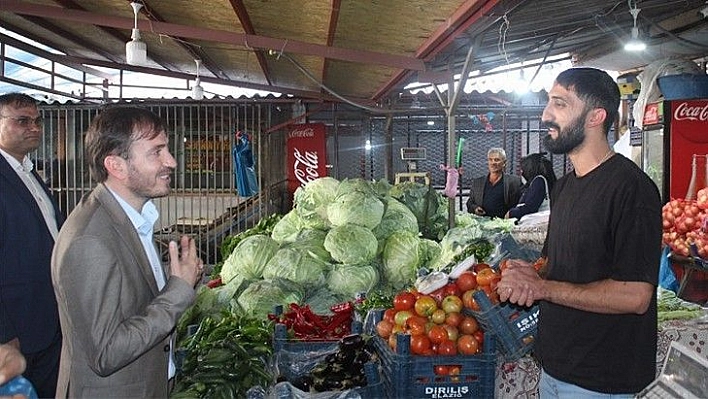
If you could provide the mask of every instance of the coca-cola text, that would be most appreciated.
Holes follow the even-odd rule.
[[[318,156],[316,151],[306,151],[302,154],[298,148],[293,147],[293,154],[295,162],[294,161],[293,168],[294,174],[301,186],[306,184],[308,182],[319,178],[318,165]]]
[[[674,112],[674,120],[681,120],[704,121],[708,121],[708,104],[701,106],[697,106],[693,107],[689,106],[685,101],[677,106]]]

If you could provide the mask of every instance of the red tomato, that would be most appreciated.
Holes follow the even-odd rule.
[[[426,329],[427,319],[420,317],[414,316],[407,319],[406,323],[407,329],[412,336],[419,335],[425,335]]]
[[[427,336],[423,335],[412,335],[410,343],[410,349],[413,354],[420,355],[424,355],[431,347],[431,341]]]
[[[463,293],[462,299],[464,307],[470,309],[474,311],[480,311],[480,308],[475,299],[473,295],[474,291],[476,290],[470,290]]]
[[[463,303],[462,299],[458,296],[453,295],[449,295],[444,298],[441,305],[443,309],[447,313],[457,312],[461,312],[463,307]]]
[[[460,296],[462,292],[459,288],[456,283],[449,283],[442,287],[444,297],[451,296]]]
[[[393,333],[389,336],[388,340],[388,344],[389,346],[392,350],[395,353],[397,349],[397,337],[398,333]]]
[[[444,356],[453,356],[457,354],[457,348],[455,342],[451,340],[448,339],[443,341],[438,345],[438,354]]]
[[[479,271],[476,276],[477,284],[481,286],[490,285],[493,280],[501,278],[492,268],[486,268]]]
[[[481,347],[484,342],[484,331],[481,329],[479,329],[472,334],[478,342],[480,346]]]
[[[376,329],[379,336],[385,339],[388,339],[391,334],[394,324],[387,320],[380,320],[376,325]]]
[[[449,340],[448,333],[447,329],[441,325],[433,325],[428,332],[428,336],[433,344],[439,344],[445,340]]]
[[[476,277],[475,273],[469,271],[465,271],[457,278],[455,282],[462,293],[477,287]]]
[[[398,311],[405,310],[409,310],[413,308],[416,300],[416,298],[414,294],[410,292],[401,292],[395,296],[393,301],[394,309]]]
[[[445,324],[455,327],[459,327],[460,324],[464,317],[460,312],[451,312],[446,314],[445,320]]]
[[[436,290],[429,294],[433,299],[435,299],[437,305],[439,306],[441,303],[443,298],[445,297],[444,292],[444,287],[443,287]]]
[[[437,375],[448,375],[450,371],[450,367],[446,365],[438,365],[434,366],[434,374]]]
[[[469,355],[476,354],[479,350],[479,344],[475,337],[471,335],[462,335],[458,337],[457,344],[457,349],[459,353],[465,355]]]
[[[414,306],[415,311],[418,315],[426,317],[431,316],[435,310],[439,309],[436,302],[431,296],[427,295],[423,295],[415,301]]]
[[[477,321],[474,317],[470,316],[465,316],[461,321],[458,327],[459,331],[463,334],[472,334],[479,329],[479,325]]]
[[[488,268],[490,268],[490,265],[485,263],[478,263],[473,266],[473,270],[475,273],[479,273],[479,271]]]
[[[391,322],[392,323],[394,323],[394,319],[395,315],[397,312],[394,308],[390,308],[385,310],[383,316],[383,320],[387,320]]]

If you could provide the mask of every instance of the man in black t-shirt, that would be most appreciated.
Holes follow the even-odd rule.
[[[542,117],[549,131],[544,143],[550,152],[567,154],[575,170],[559,180],[552,191],[552,209],[544,253],[548,259],[545,279],[541,279],[528,262],[513,260],[503,273],[497,289],[501,300],[527,305],[540,300],[539,326],[534,349],[543,369],[539,388],[541,398],[616,395],[629,398],[654,380],[656,368],[657,313],[656,292],[661,246],[662,225],[660,196],[654,183],[630,160],[613,152],[607,140],[608,131],[617,117],[620,95],[617,85],[605,72],[590,68],[573,68],[561,73],[555,81]]]

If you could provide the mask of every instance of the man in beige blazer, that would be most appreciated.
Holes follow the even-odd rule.
[[[194,241],[185,236],[169,245],[169,267],[163,267],[152,240],[152,230],[159,213],[150,199],[167,195],[170,190],[170,176],[177,163],[168,150],[168,139],[163,121],[149,110],[133,107],[115,107],[106,109],[94,118],[84,139],[91,176],[98,184],[73,211],[59,234],[52,257],[52,276],[64,338],[57,391],[57,397],[105,398],[110,397],[147,398],[168,396],[168,379],[174,376],[174,364],[172,360],[172,334],[177,321],[194,299],[194,288],[203,271],[203,264],[198,257]]]

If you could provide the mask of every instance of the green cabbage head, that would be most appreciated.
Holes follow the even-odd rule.
[[[324,242],[324,246],[331,255],[334,260],[343,264],[364,264],[368,263],[376,257],[378,247],[378,243],[375,236],[369,229],[353,224],[347,224],[330,229],[325,238]]]

